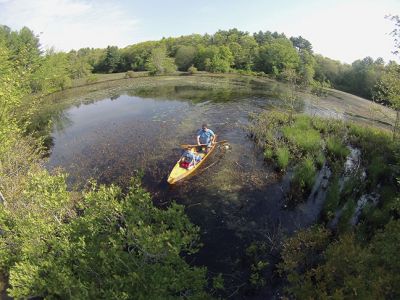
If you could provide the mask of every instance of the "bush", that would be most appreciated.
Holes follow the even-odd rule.
[[[316,169],[313,162],[312,158],[308,157],[304,159],[295,167],[293,181],[293,183],[304,191],[307,190],[311,190],[312,186],[313,186],[316,174]]]
[[[344,159],[349,155],[350,151],[342,142],[341,139],[335,136],[331,136],[326,139],[326,148],[328,152],[328,154],[337,159]]]
[[[338,208],[340,200],[340,190],[339,181],[337,177],[333,179],[333,180],[329,186],[328,190],[327,191],[326,200],[324,206],[324,212],[327,216],[329,220],[331,218],[330,217],[334,215],[336,209]]]
[[[324,155],[322,151],[320,151],[315,158],[315,163],[319,170],[322,167],[325,162],[325,160],[326,160]]]
[[[273,155],[273,150],[269,148],[268,148],[264,150],[264,155],[265,159],[269,160],[272,159]]]
[[[134,78],[135,76],[135,72],[131,70],[129,72],[128,70],[125,74],[125,78]]]
[[[189,67],[188,70],[187,70],[190,75],[196,74],[198,72],[197,68],[192,65],[192,66]]]
[[[292,126],[287,126],[283,128],[283,134],[286,139],[290,142],[296,146],[301,150],[306,153],[316,153],[321,147],[321,138],[319,132],[311,128],[307,130],[300,128]]]
[[[288,148],[286,147],[281,147],[276,149],[276,158],[278,166],[281,170],[285,170],[289,163],[290,157],[290,153]]]
[[[99,78],[97,78],[99,77],[95,75],[91,75],[87,77],[86,82],[88,84],[97,82]]]
[[[174,203],[166,209],[159,209],[154,206],[149,193],[145,192],[138,180],[134,179],[126,195],[116,186],[94,186],[74,203],[65,183],[65,176],[51,176],[44,171],[29,178],[23,205],[10,209],[0,206],[0,224],[3,232],[0,238],[0,267],[9,274],[10,282],[9,295],[18,299],[29,298],[33,295],[38,297],[70,299],[151,299],[172,298],[181,293],[188,293],[197,299],[205,299],[206,268],[191,267],[179,254],[184,253],[189,254],[197,252],[198,228],[191,224],[182,207]]]
[[[312,128],[311,118],[307,116],[303,115],[299,115],[295,117],[295,122],[290,126],[286,126],[282,129],[284,137],[290,142],[297,147],[302,151],[309,154],[316,153],[321,148],[322,142],[320,134],[318,131]]]

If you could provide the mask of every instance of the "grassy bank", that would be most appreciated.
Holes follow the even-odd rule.
[[[254,116],[250,131],[254,139],[263,149],[266,162],[274,164],[279,172],[293,171],[289,198],[298,202],[307,198],[322,165],[328,166],[332,172],[326,189],[326,199],[319,224],[311,228],[300,230],[281,244],[281,262],[278,266],[279,271],[287,283],[285,290],[287,296],[297,298],[360,298],[370,297],[397,298],[400,294],[397,253],[400,249],[400,209],[399,186],[400,146],[398,141],[393,141],[390,133],[376,128],[363,126],[354,123],[295,114],[291,121],[287,113],[274,111]]]

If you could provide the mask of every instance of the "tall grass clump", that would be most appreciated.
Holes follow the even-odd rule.
[[[335,212],[339,205],[340,201],[340,188],[339,181],[338,177],[335,177],[332,181],[328,188],[327,192],[326,201],[325,200],[323,211],[327,218],[330,219],[333,217]]]
[[[313,160],[311,157],[307,157],[301,161],[295,168],[294,171],[293,182],[294,186],[298,188],[302,191],[307,191],[311,190],[311,189],[314,184],[316,173],[316,168],[314,164]]]
[[[332,156],[333,158],[341,160],[345,158],[349,155],[350,151],[343,143],[342,141],[339,137],[335,136],[329,136],[326,140],[326,147],[328,154]]]
[[[290,152],[288,148],[286,147],[280,147],[276,149],[276,159],[278,167],[282,170],[285,170],[289,164],[290,158]]]
[[[356,202],[355,200],[350,198],[351,199],[348,199],[344,206],[342,210],[342,214],[339,221],[338,228],[340,232],[345,232],[349,230],[351,226],[350,221],[352,217],[354,214],[356,206]]]
[[[305,153],[316,153],[321,147],[321,137],[318,131],[311,128],[305,129],[301,127],[305,124],[300,123],[300,127],[297,127],[295,122],[293,126],[287,126],[282,129],[283,134],[286,139],[292,144],[298,148]]]

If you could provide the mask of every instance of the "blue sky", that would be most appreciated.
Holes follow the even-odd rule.
[[[390,53],[393,48],[393,38],[388,35],[394,25],[383,17],[388,14],[400,14],[400,0],[306,0],[302,1],[286,0],[275,1],[263,0],[202,0],[134,1],[122,0],[118,1],[66,0],[0,0],[0,24],[8,25],[13,29],[18,29],[25,25],[29,27],[39,34],[44,48],[55,47],[56,50],[67,50],[85,47],[105,47],[112,44],[121,47],[142,41],[159,39],[163,37],[184,35],[194,33],[213,33],[219,29],[237,28],[251,33],[261,30],[284,32],[288,36],[303,36],[311,42],[316,52],[328,57],[349,63],[366,56],[383,57],[386,61],[396,58]]]

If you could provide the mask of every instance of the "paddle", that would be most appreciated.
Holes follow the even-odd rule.
[[[184,149],[193,147],[206,146],[207,146],[206,144],[194,145],[187,144],[183,144],[179,146]],[[221,140],[223,141],[219,141],[214,144],[217,144],[226,143],[229,141],[225,140]]]

